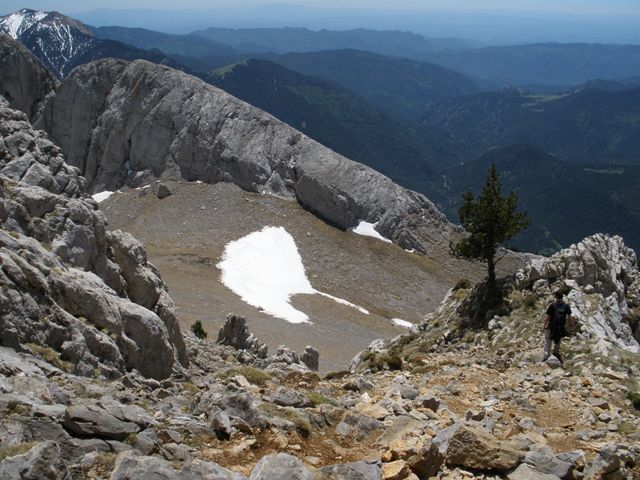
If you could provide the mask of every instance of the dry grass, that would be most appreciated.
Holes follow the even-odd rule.
[[[38,444],[35,442],[26,442],[12,445],[5,447],[0,447],[0,462],[7,458],[23,454],[27,452]]]
[[[71,372],[74,366],[71,362],[65,361],[60,358],[60,354],[54,350],[50,347],[46,346],[42,346],[34,343],[28,343],[23,345],[35,355],[38,356],[55,367],[66,372]]]

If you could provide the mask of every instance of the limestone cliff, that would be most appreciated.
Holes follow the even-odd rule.
[[[127,62],[109,59],[88,64],[78,68],[62,83],[54,97],[50,98],[37,126],[46,130],[68,155],[69,163],[79,168],[87,179],[89,191],[113,190],[127,184],[136,185],[143,178],[174,177],[211,183],[223,181],[232,182],[249,191],[264,192],[296,199],[304,206],[327,221],[343,229],[354,226],[359,219],[378,223],[377,230],[405,248],[426,252],[435,246],[445,247],[456,230],[425,196],[404,189],[376,171],[338,155],[273,117],[196,78],[169,68],[142,61]]]
[[[33,349],[44,355],[59,357],[60,363],[78,374],[89,375],[99,372],[110,377],[117,376],[126,370],[135,369],[147,376],[162,378],[168,377],[181,361],[186,366],[186,353],[171,299],[156,270],[147,263],[143,247],[130,235],[118,231],[106,232],[104,217],[93,200],[83,195],[84,181],[77,169],[66,164],[59,148],[51,142],[43,132],[33,130],[24,113],[9,108],[6,100],[0,97],[0,311],[0,344],[20,350]]]

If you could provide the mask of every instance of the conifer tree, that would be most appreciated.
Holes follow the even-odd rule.
[[[488,270],[487,288],[489,292],[494,292],[496,284],[495,266],[498,247],[524,229],[528,227],[530,221],[526,212],[516,212],[518,199],[516,193],[512,192],[506,197],[501,197],[501,186],[495,164],[491,164],[481,195],[475,198],[472,192],[468,191],[463,194],[463,203],[459,210],[459,215],[461,223],[469,235],[451,247],[452,252],[456,257],[487,262]]]

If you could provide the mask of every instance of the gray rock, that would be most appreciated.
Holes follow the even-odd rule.
[[[527,464],[531,466],[538,472],[545,474],[550,474],[563,479],[570,478],[571,472],[575,469],[574,462],[564,461],[558,458],[550,452],[543,451],[543,450],[534,449],[526,453],[524,461]]]
[[[522,463],[524,464],[519,465],[515,470],[507,475],[508,480],[558,480],[560,477],[551,474],[545,473],[540,472],[535,469],[529,465]]]
[[[447,250],[450,238],[461,233],[422,195],[405,190],[374,170],[340,156],[265,113],[196,78],[168,68],[143,61],[126,62],[108,59],[81,66],[64,81],[47,104],[38,126],[48,132],[67,154],[70,163],[79,167],[89,183],[91,191],[116,190],[136,175],[126,169],[134,165],[137,171],[149,171],[166,179],[182,178],[212,183],[223,181],[231,182],[249,191],[272,193],[296,199],[309,210],[333,224],[345,229],[355,225],[361,219],[377,223],[379,232],[405,248],[426,252],[436,247]],[[125,166],[121,158],[135,159]],[[141,81],[145,88],[135,88]]]
[[[209,414],[210,426],[215,433],[218,438],[222,440],[228,440],[233,432],[231,421],[228,415],[222,410],[218,407],[214,407]]]
[[[440,406],[440,400],[433,396],[429,395],[425,395],[423,396],[419,396],[414,399],[414,404],[419,407],[426,408],[436,413]]]
[[[62,453],[58,445],[54,442],[48,441],[40,444],[34,447],[24,454],[6,458],[0,464],[0,478],[7,480],[37,480],[41,479],[58,480],[71,480],[72,478],[62,457]]]
[[[77,436],[88,437],[94,437],[118,440],[123,440],[130,434],[140,432],[140,427],[134,423],[128,422],[124,422],[111,415],[105,410],[96,405],[88,405],[72,406],[67,408],[65,419],[63,424],[65,428]]]
[[[318,371],[319,367],[319,353],[314,347],[307,345],[304,350],[301,356],[301,360],[310,370],[314,371]]]
[[[585,480],[595,480],[599,479],[614,480],[620,479],[621,480],[626,477],[621,468],[623,466],[619,455],[618,454],[618,447],[614,444],[607,444],[601,448],[597,456],[591,465],[586,471],[584,476]]]
[[[26,47],[6,34],[0,34],[0,94],[5,97],[13,108],[23,111],[33,121],[37,116],[41,105],[46,96],[55,89],[55,80],[50,74],[30,52]]]
[[[157,187],[156,188],[156,195],[158,199],[163,199],[169,196],[173,193],[169,186],[167,184],[163,183],[158,183]]]
[[[380,462],[376,460],[370,461],[362,461],[344,464],[331,465],[317,470],[315,480],[380,480],[382,479],[382,472]]]
[[[200,480],[205,478],[209,480],[246,480],[246,477],[230,471],[214,463],[196,460],[188,462],[177,470],[171,462],[155,456],[141,456],[133,451],[124,451],[117,456],[114,469],[110,480],[154,480],[158,479],[175,480]]]
[[[246,318],[231,314],[228,315],[224,324],[219,331],[217,342],[224,345],[228,345],[240,350],[246,350],[251,353],[255,354],[259,358],[266,358],[267,354],[267,346],[259,341],[250,333],[246,323]]]
[[[250,476],[250,480],[272,480],[276,479],[283,480],[314,480],[314,474],[306,468],[300,460],[292,455],[281,453],[264,456],[254,468]]]
[[[277,405],[298,408],[312,407],[313,403],[305,394],[284,386],[279,386],[271,396],[270,394],[269,400]]]

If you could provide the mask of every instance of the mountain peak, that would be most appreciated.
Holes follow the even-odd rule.
[[[47,12],[28,9],[25,8],[18,11],[0,18],[0,33],[6,33],[16,40],[23,33],[35,24],[45,18],[48,14]]]

